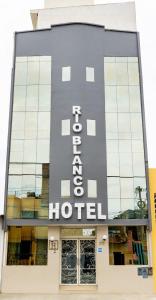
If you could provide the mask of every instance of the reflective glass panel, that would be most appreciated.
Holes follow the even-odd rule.
[[[28,64],[28,68],[27,83],[28,85],[37,84],[39,84],[39,62],[31,61],[29,61]]]
[[[27,86],[27,92],[26,107],[26,111],[37,111],[38,109],[38,85],[30,85],[32,86]]]
[[[48,241],[48,228],[46,227],[29,227],[31,226],[23,227],[25,226],[19,227],[12,226],[8,228],[8,240],[7,261],[7,265],[47,265]]]
[[[114,86],[106,86],[105,89],[105,108],[106,112],[117,112],[117,106],[116,91],[116,87]]]
[[[129,91],[128,86],[117,86],[117,100],[118,112],[129,112]]]
[[[128,85],[128,76],[127,67],[127,63],[116,63],[116,84],[119,85]]]
[[[112,226],[114,227],[109,227],[109,259],[110,265],[148,265],[147,246],[147,241],[146,230],[147,230],[146,226],[117,226],[119,227]]]
[[[105,111],[106,133],[107,165],[107,179],[108,201],[108,214],[110,219],[140,219],[147,218],[148,212],[147,205],[146,184],[141,183],[141,177],[145,180],[145,165],[144,156],[143,135],[143,131],[140,92],[139,72],[138,57],[104,57],[104,77],[105,99]],[[138,186],[136,186],[137,179],[138,177]]]
[[[43,218],[48,218],[49,190],[49,164],[44,164],[40,165],[37,169],[35,164],[30,165],[24,164],[19,165],[14,164],[13,166],[11,163],[9,171],[10,172],[8,188],[7,216],[9,218],[25,218],[29,219],[36,218],[42,219]]]
[[[39,83],[42,84],[51,84],[51,61],[41,61],[40,64],[40,74]]]
[[[15,85],[26,85],[27,83],[27,62],[18,62],[20,63],[16,63],[15,72]]]
[[[49,85],[40,85],[39,88],[39,111],[50,111],[51,97],[51,86]]]
[[[14,93],[14,111],[25,111],[26,99],[26,86],[15,86]]]
[[[10,155],[9,180],[8,191],[7,214],[8,218],[43,218],[48,219],[49,178],[49,151],[50,129],[51,94],[51,57],[45,56],[32,56],[28,57],[17,57],[16,62],[15,72],[14,93],[13,114],[12,121],[11,144]]]

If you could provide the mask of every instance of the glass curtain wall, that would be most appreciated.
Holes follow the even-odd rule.
[[[144,155],[143,136],[142,120],[140,94],[139,72],[138,65],[138,57],[104,57],[105,95],[106,129],[107,157],[107,176],[108,198],[108,215],[109,219],[140,219],[147,218],[147,209],[146,188]]]
[[[7,209],[7,218],[48,218],[48,212],[49,176],[49,156],[50,134],[50,122],[51,100],[51,56],[33,56],[31,57],[17,57],[15,67],[14,97],[13,102],[12,128],[11,135],[11,144],[9,170],[8,192]]]
[[[48,228],[46,227],[29,227],[31,226],[23,227],[17,227],[13,226],[8,228],[8,248],[7,261],[7,265],[46,265],[47,263],[48,241]]]

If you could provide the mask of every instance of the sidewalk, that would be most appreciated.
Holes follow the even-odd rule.
[[[156,295],[140,295],[142,294],[136,295],[112,294],[113,295],[107,294],[96,295],[94,294],[72,294],[56,295],[42,294],[37,295],[29,294],[0,294],[0,300],[45,300],[156,300]]]

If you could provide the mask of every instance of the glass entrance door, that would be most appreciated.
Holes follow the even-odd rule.
[[[64,284],[95,284],[96,282],[96,268],[95,247],[95,240],[90,239],[84,240],[79,239],[75,240],[73,239],[71,240],[62,240],[62,253],[61,274],[61,283]]]

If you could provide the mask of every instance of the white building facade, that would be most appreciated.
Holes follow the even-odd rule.
[[[2,272],[2,293],[41,293],[60,294],[69,292],[102,294],[111,293],[152,293],[153,288],[150,237],[151,226],[148,190],[148,160],[147,156],[139,41],[138,33],[136,32],[135,9],[133,2],[95,5],[93,1],[61,0],[54,1],[46,0],[44,9],[31,11],[34,30],[16,33],[13,73],[8,152],[8,172],[7,177],[4,256]]]

